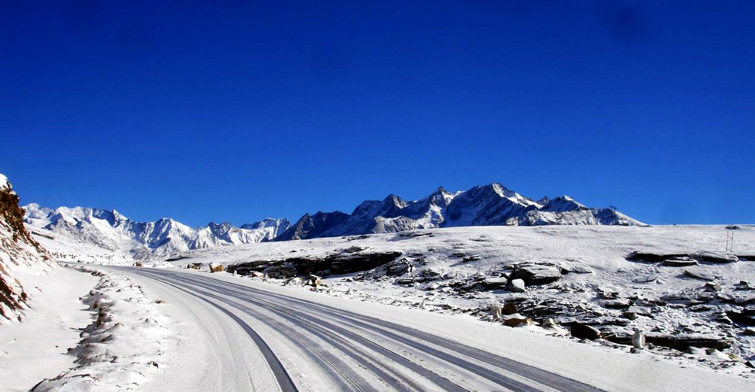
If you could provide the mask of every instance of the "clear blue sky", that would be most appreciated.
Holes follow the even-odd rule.
[[[441,185],[452,191],[496,181],[530,198],[567,194],[590,206],[614,205],[631,216],[650,223],[755,223],[755,2],[751,1],[425,1],[248,2],[244,1],[1,1],[0,9],[0,171],[11,179],[25,203],[113,208],[134,219],[151,221],[167,215],[194,226],[220,220],[240,224],[271,216],[298,219],[304,212],[351,210],[364,199],[381,199],[392,192],[408,200],[423,197]]]

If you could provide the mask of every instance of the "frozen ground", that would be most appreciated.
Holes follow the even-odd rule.
[[[0,385],[4,391],[112,391],[136,390],[179,360],[168,359],[178,344],[178,337],[173,331],[181,329],[181,323],[164,317],[159,309],[163,304],[145,296],[141,289],[121,274],[115,273],[102,274],[89,269],[76,270],[72,268],[49,266],[45,269],[17,266],[13,275],[23,282],[29,297],[29,308],[23,311],[23,321],[0,326]]]
[[[159,308],[165,301],[152,299],[145,295],[141,287],[132,283],[126,276],[116,273],[106,273],[81,267],[72,267],[80,270],[73,273],[85,276],[89,273],[100,278],[95,286],[81,297],[82,304],[93,313],[88,323],[81,327],[80,340],[67,353],[75,359],[75,365],[54,377],[47,378],[34,387],[33,391],[112,391],[139,390],[152,379],[162,374],[166,366],[176,361],[168,359],[179,339],[173,331],[180,327],[173,321],[162,315]]]
[[[0,384],[5,391],[28,391],[44,378],[54,377],[74,366],[75,357],[67,355],[67,349],[76,346],[80,338],[76,328],[82,328],[90,323],[90,313],[85,311],[86,306],[78,299],[97,283],[97,279],[89,275],[62,268],[49,268],[43,271],[19,267],[14,270],[15,275],[23,281],[30,297],[30,309],[25,309],[23,322],[12,323],[0,326]]]
[[[203,251],[191,251],[145,262],[144,267],[121,270],[144,289],[149,302],[159,298],[160,328],[165,327],[174,333],[158,339],[164,350],[133,356],[140,364],[157,354],[159,369],[132,367],[133,390],[267,390],[284,385],[245,327],[258,333],[299,390],[354,389],[349,380],[362,380],[360,385],[380,385],[375,368],[398,380],[403,374],[437,388],[439,380],[408,363],[393,364],[395,352],[432,372],[441,372],[457,386],[486,391],[509,381],[464,373],[466,356],[436,361],[444,355],[394,339],[403,334],[432,348],[450,338],[471,350],[481,349],[520,363],[506,373],[506,366],[494,371],[538,389],[548,389],[546,381],[524,376],[528,365],[574,380],[608,390],[747,390],[753,388],[753,330],[746,324],[752,321],[755,273],[755,227],[739,226],[734,232],[733,253],[743,257],[737,260],[721,253],[726,247],[727,228],[720,226],[606,227],[471,227],[222,247]],[[84,263],[133,265],[129,259],[110,260],[61,241],[54,249]],[[553,281],[528,281],[522,293],[508,284],[528,269]],[[633,350],[629,339],[635,328],[643,330],[651,344],[645,350]],[[594,328],[602,339],[570,338],[581,325]],[[366,317],[390,323],[371,332],[353,321]],[[221,264],[238,275],[175,270],[189,266],[207,271]],[[305,284],[309,272],[322,276],[317,288]],[[369,341],[390,349],[394,354],[375,352]],[[503,366],[494,362],[471,362],[486,368]],[[341,362],[329,362],[327,352],[333,352]],[[632,252],[645,252],[649,255],[627,259]],[[552,388],[571,390],[556,382]],[[402,330],[406,327],[417,330],[418,335]],[[385,390],[402,385],[389,382]],[[549,319],[555,326],[540,326]],[[335,331],[328,322],[345,330]],[[348,357],[356,351],[361,359]]]
[[[531,333],[523,329],[502,328],[467,315],[450,315],[331,296],[325,292],[273,285],[232,275],[146,268],[129,268],[125,271],[148,292],[168,292],[177,313],[202,320],[210,329],[197,331],[193,338],[200,346],[206,341],[214,342],[215,355],[205,356],[198,351],[184,374],[191,379],[198,378],[207,382],[190,390],[215,391],[240,390],[289,390],[292,382],[300,391],[469,390],[583,391],[712,390],[748,390],[752,385],[751,381],[707,369],[682,367],[646,352],[630,355],[599,345],[579,345],[563,339]],[[252,344],[237,345],[244,326],[253,329],[271,350],[272,359],[265,357],[263,349]],[[164,378],[146,386],[147,390],[175,390],[168,379]],[[284,377],[275,376],[274,363],[284,366]],[[205,370],[196,374],[190,370],[198,367]],[[211,326],[223,322],[221,329]],[[221,308],[233,315],[232,320]]]
[[[629,339],[637,327],[655,344],[652,353],[675,360],[682,366],[705,366],[748,377],[753,377],[752,361],[755,354],[755,339],[747,323],[752,321],[755,299],[755,263],[746,258],[755,254],[755,227],[741,225],[734,232],[733,252],[745,257],[736,262],[679,261],[688,266],[667,266],[660,262],[626,260],[629,254],[636,251],[660,254],[695,254],[700,251],[719,252],[725,251],[727,230],[722,226],[668,226],[662,227],[550,226],[545,227],[471,227],[313,240],[266,243],[184,253],[184,259],[170,262],[173,266],[183,267],[190,264],[224,263],[228,266],[243,266],[236,272],[282,278],[269,280],[278,284],[299,285],[299,280],[285,279],[293,270],[301,275],[303,269],[316,269],[332,258],[400,252],[393,263],[362,272],[327,276],[323,280],[330,294],[407,307],[419,307],[436,312],[469,314],[492,321],[491,306],[509,303],[518,306],[513,315],[502,315],[503,319],[533,320],[536,325],[550,318],[562,327],[580,323],[598,329],[604,337],[621,344],[602,342],[627,353],[631,347]],[[509,276],[515,279],[514,267],[529,263],[556,269],[559,279],[554,282],[527,286],[523,293],[512,292],[506,284]]]

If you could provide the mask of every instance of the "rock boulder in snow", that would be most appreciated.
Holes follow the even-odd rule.
[[[562,278],[562,275],[559,267],[553,265],[529,263],[525,263],[517,266],[514,272],[514,275],[523,280],[526,285],[539,285],[554,282]]]

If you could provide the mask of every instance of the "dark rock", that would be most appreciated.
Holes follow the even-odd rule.
[[[628,299],[624,298],[623,299],[607,300],[605,300],[601,301],[601,306],[611,309],[624,309],[628,307],[632,304],[632,301]]]
[[[692,259],[687,256],[681,257],[673,257],[669,259],[663,261],[662,265],[672,267],[680,267],[698,265],[697,261]]]
[[[311,286],[316,287],[318,287],[322,285],[322,281],[320,277],[316,275],[310,275],[307,277],[308,281],[307,283]]]
[[[723,349],[730,347],[732,342],[726,339],[717,336],[699,335],[661,335],[654,334],[650,335],[646,335],[646,342],[654,344],[654,345],[667,347],[681,351],[685,351],[692,347]]]
[[[730,254],[718,252],[698,252],[693,255],[694,259],[705,262],[716,263],[727,263],[736,262],[739,260],[737,256]]]
[[[502,310],[504,315],[510,315],[514,314],[518,312],[518,308],[516,304],[508,302],[506,303],[505,303]]]
[[[527,285],[536,285],[554,282],[562,278],[560,268],[552,265],[528,263],[518,265],[513,274],[524,280]]]
[[[662,262],[669,259],[677,257],[681,257],[688,256],[685,254],[658,254],[647,252],[640,252],[636,251],[631,253],[625,257],[627,261],[647,262],[654,263],[658,262]]]
[[[363,251],[369,249],[369,247],[363,246],[353,246],[343,250],[342,252],[347,253],[355,253]]]
[[[478,255],[467,255],[469,256],[465,256],[462,258],[462,262],[467,262],[480,260],[482,256]]]
[[[342,274],[361,271],[365,271],[395,260],[402,252],[387,252],[385,253],[369,253],[347,254],[337,254],[326,257],[325,261],[330,264],[330,269],[333,274]]]
[[[693,312],[701,312],[710,311],[714,309],[714,307],[710,305],[706,305],[702,304],[700,305],[695,305],[690,307],[689,310]]]
[[[601,338],[601,332],[597,329],[589,325],[581,323],[576,322],[571,324],[570,327],[571,335],[579,339],[595,340]]]
[[[393,261],[387,264],[387,273],[390,275],[401,275],[409,271],[411,267],[411,262],[406,259],[402,259]]]
[[[755,314],[751,311],[743,310],[742,312],[732,311],[727,311],[726,313],[729,318],[734,322],[740,324],[748,326],[755,326]]]
[[[691,347],[698,347],[718,349],[722,349],[730,347],[731,341],[714,336],[698,335],[671,335],[649,334],[644,337],[649,348],[652,345],[662,346],[682,351],[686,351]],[[612,332],[604,335],[605,339],[612,342],[625,345],[632,345],[632,336],[625,333],[616,333]]]
[[[484,288],[489,289],[487,290],[500,289],[507,285],[508,280],[505,278],[494,278],[488,277],[481,282]]]
[[[227,266],[228,272],[243,275],[248,275],[253,271],[263,272],[272,271],[271,277],[279,273],[280,268],[274,268],[286,264],[294,269],[294,275],[306,276],[310,274],[326,275],[332,274],[341,274],[364,271],[389,263],[401,255],[401,252],[371,253],[335,253],[324,258],[315,258],[297,257],[280,260],[259,260],[236,264]],[[284,277],[290,277],[290,267],[283,268]]]

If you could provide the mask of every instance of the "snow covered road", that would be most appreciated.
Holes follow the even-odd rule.
[[[193,365],[166,370],[173,390],[227,391],[235,390],[328,391],[440,391],[553,391],[648,390],[708,390],[712,387],[725,387],[729,390],[741,390],[752,383],[703,369],[685,369],[649,356],[610,353],[607,349],[490,325],[466,318],[388,306],[376,310],[375,305],[252,281],[225,274],[208,274],[166,269],[110,267],[130,275],[147,289],[160,289],[171,293],[168,302],[184,309],[201,325],[190,339],[212,341],[209,352],[196,351]],[[165,390],[165,384],[153,389]]]
[[[600,391],[598,388],[455,341],[394,323],[329,306],[201,276],[166,270],[129,268],[125,270],[162,282],[211,306],[243,329],[265,359],[269,369],[252,369],[234,374],[235,381],[225,384],[222,390],[249,390],[257,382],[248,378],[261,377],[272,378],[281,391],[307,390],[386,391],[443,390],[456,391],[479,390],[541,391],[545,390]]]

